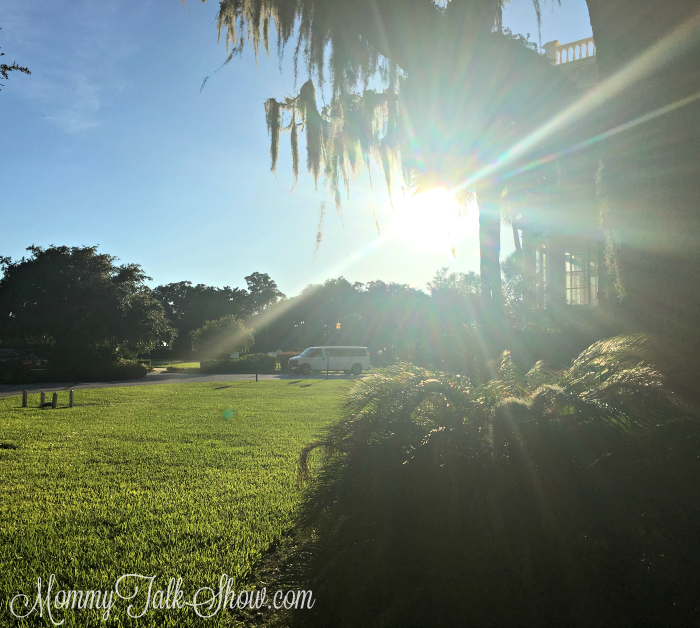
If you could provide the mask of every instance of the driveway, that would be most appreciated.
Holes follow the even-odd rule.
[[[80,382],[70,383],[44,383],[16,385],[0,385],[0,397],[6,397],[20,395],[25,389],[30,393],[38,393],[42,391],[49,393],[63,391],[72,389],[76,390],[98,388],[104,388],[158,384],[234,381],[255,381],[256,376],[252,374],[209,374],[187,373],[169,373],[162,369],[157,369],[147,374],[145,378],[130,380],[84,383]],[[291,374],[258,375],[258,381],[268,380],[325,379],[326,373],[315,373],[308,376],[298,376]],[[329,379],[358,379],[358,377],[341,373],[329,373]],[[362,374],[360,378],[367,376]]]

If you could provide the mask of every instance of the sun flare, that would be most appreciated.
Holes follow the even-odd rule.
[[[467,218],[465,208],[459,206],[451,192],[444,188],[440,187],[408,197],[402,198],[399,202],[395,202],[393,229],[396,236],[411,246],[422,250],[451,252],[452,247],[470,232],[470,222]]]

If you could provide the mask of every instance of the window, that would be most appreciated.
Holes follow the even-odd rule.
[[[541,244],[536,247],[535,254],[535,277],[536,299],[538,307],[546,307],[546,301],[545,297],[546,293],[546,278],[547,273],[546,264],[546,244]]]
[[[358,357],[367,355],[367,349],[360,347],[343,347],[339,348],[326,349],[327,355],[334,357]]]
[[[565,250],[566,304],[571,305],[598,305],[598,267],[596,249],[596,242],[588,239],[579,238],[570,240]]]
[[[323,350],[320,348],[314,348],[308,355],[308,357],[314,358],[315,357],[323,357]]]

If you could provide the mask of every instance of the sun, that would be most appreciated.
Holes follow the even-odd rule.
[[[433,252],[450,252],[457,242],[467,236],[473,227],[465,215],[465,208],[460,208],[450,190],[440,187],[395,201],[395,210],[392,230],[394,235],[412,247],[421,250]]]

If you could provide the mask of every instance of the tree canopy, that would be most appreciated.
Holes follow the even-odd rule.
[[[3,274],[0,280],[0,336],[3,340],[21,339],[32,344],[43,343],[56,345],[65,348],[109,347],[115,349],[123,348],[136,351],[145,351],[160,343],[169,342],[175,334],[161,305],[144,282],[149,279],[138,264],[116,265],[117,257],[97,252],[97,246],[74,247],[52,246],[45,248],[32,246],[27,249],[31,255],[15,261],[8,257],[0,258]]]
[[[279,290],[275,281],[266,273],[255,272],[245,278],[248,288],[248,311],[252,314],[260,313],[276,302],[281,298],[286,296]]]
[[[223,355],[227,357],[230,353],[247,351],[252,345],[254,341],[254,335],[252,330],[245,327],[242,322],[233,315],[228,315],[217,320],[207,321],[203,326],[192,333],[192,345],[194,350],[200,357],[213,358]]]
[[[248,312],[248,294],[246,290],[227,286],[220,288],[201,284],[193,285],[188,281],[182,281],[159,286],[154,289],[153,293],[163,306],[172,325],[179,332],[175,342],[175,346],[187,352],[191,345],[191,333],[204,325],[207,321],[220,319],[225,316],[245,316]]]
[[[175,347],[180,351],[188,352],[191,345],[191,333],[204,326],[206,322],[232,316],[242,319],[264,310],[285,296],[279,290],[275,282],[265,273],[255,272],[245,278],[249,290],[226,286],[222,288],[200,284],[194,285],[189,280],[157,286],[152,293],[161,302],[172,324],[178,330],[178,336],[175,341]]]

